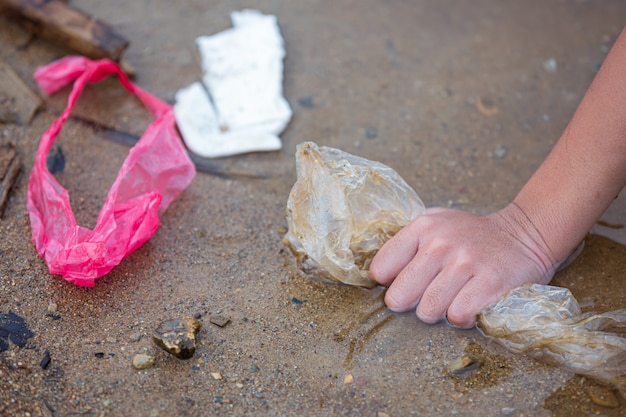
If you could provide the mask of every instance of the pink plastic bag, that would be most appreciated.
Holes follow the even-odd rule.
[[[32,230],[32,239],[39,254],[47,263],[50,273],[62,275],[65,280],[81,286],[93,286],[96,279],[106,274],[124,258],[152,237],[159,225],[159,217],[182,190],[187,187],[195,176],[195,168],[188,156],[176,130],[173,110],[171,106],[131,83],[116,63],[108,60],[92,61],[84,57],[73,56],[61,59],[43,67],[38,68],[34,75],[39,87],[49,95],[75,80],[66,109],[42,136],[28,184],[27,206]],[[124,87],[139,98],[153,114],[155,121],[149,125],[142,137],[129,152],[106,198],[93,230],[77,225],[70,203],[68,191],[61,186],[47,168],[46,161],[48,153],[86,84],[100,81],[110,75],[117,75]]]

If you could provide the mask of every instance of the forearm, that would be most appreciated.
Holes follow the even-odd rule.
[[[573,250],[626,184],[626,28],[614,45],[563,134],[547,158],[513,201],[523,212],[541,236],[554,261],[560,262]]]

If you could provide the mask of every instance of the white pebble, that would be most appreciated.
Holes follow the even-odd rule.
[[[145,369],[149,368],[153,366],[155,362],[155,358],[153,356],[144,354],[138,354],[133,357],[132,363],[134,368],[137,369]]]

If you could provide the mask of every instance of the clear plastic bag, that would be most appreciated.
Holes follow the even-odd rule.
[[[305,142],[298,145],[296,153],[297,179],[290,193],[287,205],[288,231],[283,240],[296,257],[300,269],[307,275],[336,282],[372,288],[375,284],[368,271],[372,258],[381,246],[402,228],[424,212],[424,205],[414,190],[391,168],[381,163],[369,160],[329,147],[318,147],[314,142]]]
[[[73,56],[66,57],[38,69],[34,74],[40,88],[49,95],[74,80],[66,109],[42,136],[28,184],[27,206],[32,230],[32,239],[39,254],[47,263],[50,273],[62,275],[64,279],[81,286],[93,286],[95,279],[105,275],[125,257],[152,237],[159,225],[159,217],[182,190],[191,182],[195,175],[195,168],[188,156],[176,130],[173,110],[171,106],[146,92],[129,81],[117,64],[108,60],[92,61],[84,57]],[[128,154],[106,198],[93,231],[77,225],[70,203],[68,191],[59,184],[46,166],[47,156],[85,85],[99,81],[110,75],[116,75],[127,90],[136,95],[154,115],[155,120]]]
[[[514,289],[495,303],[484,309],[478,317],[478,327],[487,335],[514,352],[524,352],[575,373],[588,376],[610,384],[618,388],[622,395],[626,394],[626,318],[626,309],[617,310],[604,313],[582,313],[579,304],[568,289],[538,284],[529,284]]]

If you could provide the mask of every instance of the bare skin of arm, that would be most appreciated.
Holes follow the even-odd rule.
[[[382,247],[371,263],[370,271],[375,280],[382,285],[389,286],[385,298],[386,305],[395,312],[414,310],[423,322],[434,323],[446,317],[451,324],[465,328],[474,326],[478,312],[508,291],[524,283],[548,283],[558,267],[579,244],[597,220],[626,185],[626,29],[624,29],[611,50],[564,132],[548,156],[511,203],[500,211],[485,216],[450,209],[434,208],[403,229]]]

